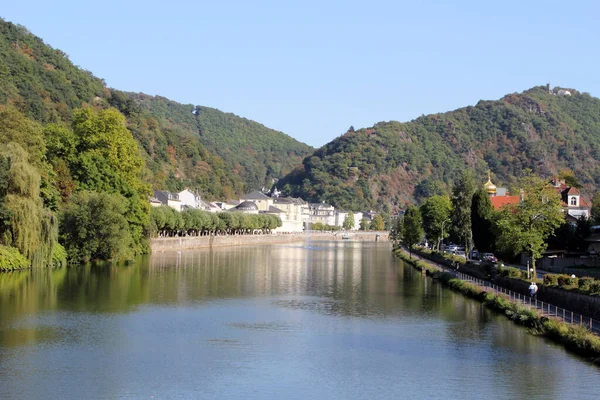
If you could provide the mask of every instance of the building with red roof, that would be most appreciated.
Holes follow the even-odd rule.
[[[589,218],[591,213],[591,205],[583,198],[579,189],[575,187],[567,186],[564,180],[554,178],[551,182],[552,185],[561,197],[562,203],[562,207],[566,214],[576,219],[578,219],[582,217]]]
[[[496,210],[498,210],[505,206],[519,203],[521,199],[520,196],[513,196],[508,195],[504,196],[494,196],[490,198],[491,203],[492,207]]]

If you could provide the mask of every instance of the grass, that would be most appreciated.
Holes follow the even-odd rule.
[[[535,309],[531,309],[519,303],[512,302],[501,296],[482,290],[479,286],[455,278],[452,274],[445,272],[440,268],[408,256],[402,249],[398,249],[393,252],[400,258],[417,269],[426,273],[446,286],[469,297],[482,302],[486,307],[503,314],[514,322],[527,328],[533,334],[547,337],[563,345],[568,349],[587,358],[592,359],[595,363],[600,365],[600,338],[584,327],[573,326],[562,321],[545,317]]]

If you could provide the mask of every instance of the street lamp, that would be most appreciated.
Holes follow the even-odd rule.
[[[452,221],[449,219],[447,219],[443,221],[441,227],[441,237],[440,244],[438,250],[441,250],[441,244],[443,243],[444,235],[444,223]]]

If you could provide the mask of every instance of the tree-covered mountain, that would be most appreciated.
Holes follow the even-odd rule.
[[[64,53],[50,47],[23,27],[0,20],[0,271],[37,266],[63,265],[67,262],[84,263],[93,260],[125,260],[149,251],[147,240],[151,229],[149,196],[154,188],[177,190],[187,186],[200,192],[205,199],[234,197],[251,188],[268,185],[291,169],[311,148],[285,135],[245,119],[210,108],[179,104],[163,98],[122,92],[107,88],[102,80],[73,65]]]
[[[127,117],[127,126],[144,151],[142,155],[145,161],[144,180],[156,187],[174,190],[188,186],[198,190],[207,198],[225,198],[240,194],[245,191],[267,185],[288,172],[313,150],[309,147],[280,132],[272,130],[258,123],[210,108],[180,104],[165,98],[124,92],[107,88],[103,80],[72,64],[64,52],[52,48],[23,27],[0,19],[0,104],[10,105],[32,120],[44,125],[49,123],[70,124],[74,109],[86,105],[99,109],[115,107]]]
[[[564,169],[571,169],[590,195],[600,183],[600,99],[571,89],[567,95],[559,87],[550,92],[546,87],[535,87],[518,94],[510,94],[497,101],[481,101],[475,105],[445,113],[423,116],[406,123],[392,121],[379,123],[370,128],[350,130],[305,158],[302,165],[277,183],[285,194],[301,196],[311,200],[323,200],[342,208],[363,209],[373,207],[381,209],[402,207],[430,195],[447,192],[463,168],[473,169],[483,180],[491,169],[496,185],[510,186],[527,167],[542,176],[552,176]]]

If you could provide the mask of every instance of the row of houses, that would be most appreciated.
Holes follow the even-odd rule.
[[[183,211],[187,209],[198,209],[209,212],[241,212],[251,214],[265,213],[279,216],[282,222],[282,226],[278,228],[276,232],[302,232],[309,223],[321,223],[325,225],[342,227],[351,211],[337,210],[331,205],[324,203],[309,203],[300,198],[269,196],[260,191],[254,191],[242,197],[238,200],[219,201],[209,202],[203,201],[199,195],[186,189],[178,193],[158,190],[154,190],[154,196],[149,199],[151,206],[168,206],[178,211]],[[370,221],[377,213],[373,211],[354,212],[354,231],[360,227],[361,220],[365,218]]]

